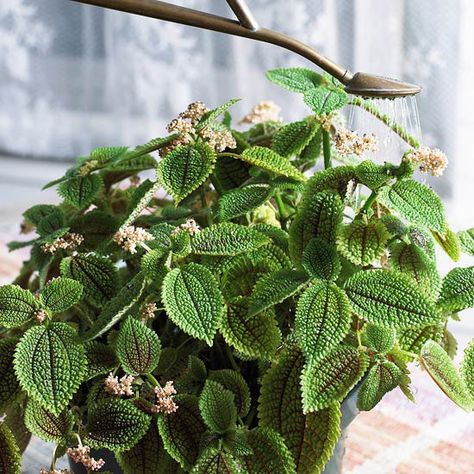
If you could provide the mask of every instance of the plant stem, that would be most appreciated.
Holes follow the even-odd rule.
[[[398,348],[399,352],[416,360],[417,359],[419,359],[419,355],[415,353],[403,350],[404,349]]]
[[[322,132],[323,146],[324,164],[324,168],[327,169],[332,167],[331,158],[331,150],[330,135],[328,131],[327,130],[323,130]]]
[[[372,205],[377,197],[377,193],[374,191],[372,191],[372,192],[368,198],[367,199],[362,209],[361,208],[361,213],[366,214],[367,214],[370,209],[371,209]]]
[[[240,372],[239,366],[237,364],[231,351],[229,346],[226,343],[225,345],[225,351],[227,356],[231,363],[233,369],[236,371]]]
[[[279,214],[281,219],[279,220],[285,221],[288,217],[288,213],[286,209],[285,205],[282,199],[281,194],[278,190],[275,194],[274,198],[277,205]]]
[[[152,385],[154,387],[161,387],[160,383],[157,380],[151,373],[147,373],[146,376],[148,380]]]

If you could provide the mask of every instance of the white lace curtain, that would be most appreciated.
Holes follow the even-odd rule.
[[[263,75],[266,69],[282,66],[309,66],[304,59],[276,47],[246,40],[61,0],[0,0],[0,150],[5,153],[52,158],[68,158],[88,152],[93,147],[109,144],[136,144],[163,133],[165,123],[193,100],[200,99],[212,107],[232,97],[246,98],[235,109],[240,116],[261,99],[272,99],[283,107],[285,120],[306,112],[299,98],[268,83]],[[456,88],[452,87],[458,60],[457,47],[461,0],[247,0],[259,23],[299,38],[352,70],[362,70],[396,77],[422,84],[426,92],[419,99],[425,140],[450,152],[452,147],[452,128]],[[232,13],[224,0],[176,0],[172,2],[226,16]]]

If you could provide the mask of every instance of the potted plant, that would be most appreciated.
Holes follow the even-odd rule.
[[[338,84],[307,69],[270,70],[268,79],[303,96],[312,113],[300,121],[284,124],[272,103],[261,103],[243,121],[252,125],[244,132],[232,129],[229,111],[235,99],[211,111],[197,101],[168,125],[169,135],[130,150],[126,147],[99,148],[82,158],[62,177],[46,186],[56,186],[63,200],[59,205],[39,204],[25,211],[23,230],[37,232],[31,241],[10,243],[11,251],[28,245],[32,252],[13,284],[0,287],[0,411],[6,415],[0,426],[0,472],[17,473],[30,433],[58,445],[50,466],[40,472],[57,474],[56,459],[65,454],[86,471],[114,469],[98,449],[112,451],[123,473],[322,473],[341,435],[341,404],[352,392],[359,410],[371,410],[386,393],[398,387],[411,400],[409,363],[418,361],[439,386],[460,407],[470,412],[474,402],[474,345],[467,347],[460,373],[453,364],[453,338],[445,326],[459,311],[474,305],[474,267],[453,269],[442,279],[436,268],[435,245],[439,245],[455,262],[462,251],[474,256],[474,229],[455,233],[447,225],[441,200],[431,188],[413,179],[415,168],[439,176],[447,164],[442,152],[422,147],[399,126],[392,127],[408,144],[400,163],[379,164],[363,159],[366,151],[376,151],[376,137],[354,133],[339,126],[338,112],[350,99]],[[139,173],[157,168],[156,179],[139,180]],[[385,120],[373,107],[359,99],[352,102]],[[161,157],[158,164],[152,154],[158,151]]]

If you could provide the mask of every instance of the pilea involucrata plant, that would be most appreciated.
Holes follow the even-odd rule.
[[[474,228],[455,234],[447,224],[441,199],[428,186],[413,179],[415,168],[439,176],[447,164],[443,153],[424,147],[362,99],[352,100],[337,83],[308,69],[270,70],[268,79],[303,96],[311,114],[299,121],[283,124],[273,103],[261,103],[241,121],[250,125],[246,131],[233,130],[229,111],[235,99],[211,111],[197,101],[168,125],[169,134],[131,150],[126,147],[99,148],[80,158],[64,176],[46,186],[56,186],[63,200],[59,205],[39,204],[25,211],[22,229],[37,233],[29,242],[11,242],[10,250],[31,246],[31,254],[13,284],[0,287],[0,411],[5,414],[0,427],[0,473],[17,473],[30,433],[58,444],[50,466],[43,466],[42,473],[58,473],[55,460],[64,454],[93,472],[105,464],[92,450],[105,447],[114,453],[124,473],[317,473],[323,470],[340,435],[341,403],[357,385],[359,410],[371,410],[386,393],[398,387],[411,400],[409,363],[418,362],[449,398],[468,412],[474,405],[474,345],[468,346],[459,372],[452,361],[457,345],[446,324],[461,311],[474,305],[474,267],[456,268],[443,277],[437,271],[435,249],[437,244],[456,262],[462,251],[474,256]],[[399,163],[378,164],[363,157],[377,155],[377,138],[344,129],[339,110],[349,102],[388,124],[408,145]],[[141,172],[156,169],[156,178],[139,179]]]

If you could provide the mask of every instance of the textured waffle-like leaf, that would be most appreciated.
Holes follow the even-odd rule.
[[[327,190],[332,190],[337,192],[341,198],[345,198],[348,188],[348,182],[357,180],[354,166],[338,166],[340,167],[331,168],[320,171],[316,173],[307,181],[304,194],[303,195],[303,201],[310,199],[315,194]]]
[[[14,371],[13,364],[14,351],[18,341],[16,338],[9,338],[7,339],[0,339],[0,413],[4,413],[5,409],[13,403],[20,391],[20,387]]]
[[[85,439],[85,443],[96,449],[105,448],[118,452],[130,449],[143,437],[148,430],[150,423],[150,417],[136,407],[131,401],[116,398],[102,401],[90,409],[87,422],[87,434]]]
[[[323,82],[323,77],[310,69],[304,68],[277,68],[266,72],[267,79],[276,84],[288,90],[295,92],[303,93],[307,90],[317,87]]]
[[[25,422],[26,426],[30,432],[41,439],[59,444],[67,442],[67,438],[71,433],[74,422],[74,417],[68,410],[64,410],[58,415],[53,414],[32,399],[30,399],[27,404],[25,414]]]
[[[40,204],[33,206],[24,212],[22,215],[26,222],[36,227],[42,219],[51,213],[55,211],[56,206],[49,204]]]
[[[396,337],[397,335],[394,329],[389,327],[378,326],[373,324],[366,324],[363,329],[362,336],[362,341],[365,345],[371,349],[380,353],[386,353],[390,351],[394,346],[396,342]]]
[[[117,227],[117,218],[104,211],[96,209],[76,218],[71,225],[72,231],[82,234],[84,238],[83,246],[89,250],[94,250],[102,244],[111,239]]]
[[[298,343],[307,359],[310,360],[322,357],[332,350],[345,336],[349,331],[351,320],[351,308],[347,297],[344,292],[332,282],[322,281],[307,289],[299,299],[295,319],[295,331]]]
[[[217,382],[225,388],[233,393],[234,397],[234,402],[237,409],[237,412],[240,417],[245,417],[249,412],[251,400],[249,387],[241,374],[235,370],[227,369],[222,369],[209,372],[209,380]]]
[[[270,172],[288,177],[293,178],[299,181],[305,181],[306,179],[304,175],[299,170],[293,166],[287,158],[281,156],[272,150],[268,148],[258,146],[254,146],[245,150],[239,157],[244,161],[254,166],[256,166]]]
[[[460,311],[474,306],[474,267],[467,267],[465,268],[455,268],[447,274],[443,281],[441,292],[438,303],[442,308],[454,311]]]
[[[90,379],[102,374],[107,374],[113,371],[116,366],[118,366],[118,360],[112,347],[95,341],[91,341],[84,344],[85,352],[87,359],[87,368],[86,379]]]
[[[250,165],[242,161],[233,158],[229,156],[225,156],[223,157],[219,157],[216,163],[213,175],[222,188],[223,191],[227,191],[239,187],[250,178],[249,169],[250,169]]]
[[[456,233],[455,233],[447,226],[444,234],[434,231],[433,230],[433,235],[438,243],[448,256],[455,262],[456,262],[460,259],[461,253],[460,241]]]
[[[464,351],[464,356],[461,365],[461,375],[463,379],[469,390],[471,397],[474,398],[474,340],[471,341]]]
[[[165,156],[161,161],[158,167],[158,178],[169,194],[172,195],[176,203],[178,203],[201,185],[208,177],[212,172],[216,158],[214,151],[207,144],[201,143],[197,143],[192,145],[179,146]]]
[[[249,313],[248,300],[244,298],[239,298],[230,302],[220,325],[220,330],[227,343],[235,348],[239,353],[251,358],[259,358],[267,360],[272,359],[278,346],[279,346],[281,337],[280,331],[274,318],[265,313],[261,313],[251,316]]]
[[[316,133],[307,145],[301,152],[299,158],[299,162],[303,164],[306,167],[311,167],[315,165],[317,160],[321,154],[322,134],[322,130],[320,127]]]
[[[321,472],[331,455],[340,433],[340,419],[341,415],[338,404],[334,404],[325,409],[313,413],[303,414],[301,397],[300,378],[304,363],[304,357],[299,351],[291,350],[284,353],[280,358],[265,374],[263,378],[258,410],[260,426],[271,428],[282,435],[295,460],[297,474],[309,474]]]
[[[360,410],[364,411],[368,411],[375,407],[378,404],[385,394],[397,387],[402,376],[402,372],[400,368],[392,362],[384,359],[383,361],[377,362],[369,371],[366,377],[362,383],[358,394],[357,405]]]
[[[341,346],[336,348],[324,357],[313,363],[307,364],[303,371],[301,382],[303,405],[303,409],[304,413],[314,412],[331,406],[333,403],[342,401],[350,391],[357,383],[361,379],[368,367],[369,361],[367,354],[363,353],[352,347],[348,346]]]
[[[370,189],[375,190],[379,188],[386,183],[391,178],[386,167],[378,165],[370,160],[367,160],[360,163],[356,168],[356,174],[359,181]]]
[[[226,389],[218,382],[211,380],[207,380],[201,393],[199,399],[199,406],[201,415],[208,428],[213,432],[221,434],[235,427],[237,412],[234,400],[234,396],[232,392]]]
[[[260,223],[262,224],[257,224],[253,226],[253,230],[254,229],[265,235],[272,240],[273,243],[286,253],[288,253],[288,233],[281,229],[277,227],[268,224]]]
[[[151,373],[158,365],[161,349],[161,344],[157,334],[140,321],[130,316],[122,323],[115,345],[116,352],[121,365],[126,373],[136,375]]]
[[[256,230],[238,224],[230,223],[222,223],[205,228],[197,233],[192,240],[192,249],[194,253],[203,255],[224,256],[232,256],[248,252],[256,249],[266,244],[270,243],[270,239]]]
[[[92,254],[79,254],[72,257],[64,258],[61,262],[61,273],[65,276],[78,281],[84,286],[84,295],[92,300],[96,304],[101,306],[112,298],[117,293],[118,285],[118,274],[114,265],[110,259]]]
[[[149,204],[153,197],[160,187],[160,181],[157,179],[156,181],[146,180],[141,183],[134,191],[128,203],[127,211],[119,229],[121,229],[132,224],[135,220]]]
[[[248,442],[253,452],[251,455],[247,456],[242,459],[242,464],[248,474],[295,474],[295,465],[292,454],[286,445],[281,435],[272,429],[262,427],[251,430],[248,435]]]
[[[307,90],[304,94],[304,101],[316,115],[326,115],[344,106],[348,100],[348,95],[343,89],[330,86],[321,86],[317,88]]]
[[[245,214],[257,208],[266,202],[272,196],[272,188],[267,184],[253,184],[229,191],[220,197],[218,207],[218,216],[221,221],[226,221]]]
[[[207,112],[201,119],[197,127],[199,129],[203,128],[203,127],[211,124],[214,122],[232,106],[236,103],[240,101],[240,99],[230,99],[230,100],[219,106]]]
[[[64,277],[60,277],[53,280],[44,287],[40,294],[40,298],[43,304],[54,313],[57,313],[65,311],[75,304],[79,302],[83,293],[83,285],[78,281]]]
[[[155,283],[160,284],[168,271],[168,269],[165,265],[169,255],[169,253],[164,253],[162,249],[153,249],[153,250],[146,252],[143,256],[141,260],[141,269],[147,277]]]
[[[341,263],[335,247],[331,245],[321,238],[315,238],[310,240],[303,253],[302,264],[304,269],[313,277],[326,280],[336,280],[338,277],[341,270]]]
[[[195,263],[189,263],[173,270],[167,274],[163,282],[162,291],[162,299],[167,313],[173,322],[185,332],[194,337],[204,340],[211,345],[219,323],[224,313],[223,298],[218,282],[209,270],[203,266]]]
[[[55,208],[52,212],[48,213],[43,219],[41,219],[37,225],[37,233],[46,241],[51,241],[58,237],[63,235],[69,230],[65,225],[65,217],[63,213],[59,208]]]
[[[397,331],[399,344],[402,349],[413,353],[418,354],[426,341],[433,340],[436,342],[441,342],[443,335],[443,325],[429,325],[420,327],[403,329]]]
[[[15,439],[21,454],[25,451],[29,444],[32,436],[30,432],[26,427],[24,421],[24,409],[23,404],[19,403],[10,403],[9,407],[5,412],[4,422],[11,431]]]
[[[356,219],[349,224],[343,227],[338,237],[337,242],[339,251],[350,261],[356,265],[366,266],[371,264],[375,260],[379,259],[383,254],[389,235],[383,224],[377,220],[366,222],[362,219]]]
[[[23,389],[42,406],[57,415],[63,410],[75,393],[83,380],[85,374],[87,362],[82,345],[77,343],[77,335],[74,329],[66,323],[60,322],[53,322],[46,326],[36,326],[29,329],[21,339],[16,348],[14,364],[16,374]]]
[[[180,464],[182,468],[188,471],[196,464],[200,451],[201,438],[206,430],[206,426],[200,415],[197,397],[191,395],[183,394],[175,397],[178,408],[176,412],[169,415],[161,415],[158,419],[158,428],[166,450],[171,457]]]
[[[462,252],[463,252],[469,255],[474,256],[474,227],[466,230],[458,232],[457,234]]]
[[[35,313],[40,307],[39,303],[34,297],[31,292],[16,285],[7,285],[0,287],[0,325],[9,328],[20,326],[32,318]]]
[[[99,147],[93,150],[90,154],[90,159],[99,161],[100,164],[103,164],[120,159],[127,151],[128,147],[124,146],[119,146],[115,147]]]
[[[259,279],[255,286],[250,299],[249,309],[251,316],[272,307],[280,303],[293,295],[303,288],[308,283],[308,276],[304,272],[288,269],[284,269],[273,273],[266,275]]]
[[[391,246],[390,264],[394,269],[410,276],[417,284],[420,290],[428,297],[432,299],[437,299],[440,291],[442,282],[436,268],[435,262],[419,247],[414,244],[408,244],[401,242]]]
[[[292,223],[289,230],[289,250],[293,260],[297,262],[301,261],[302,255],[305,248],[312,238],[318,237],[331,244],[335,241],[336,231],[342,221],[343,215],[343,204],[338,194],[333,191],[322,191],[305,200]]]
[[[77,208],[82,209],[89,206],[94,200],[103,186],[102,178],[97,174],[90,174],[85,176],[75,176],[66,180],[59,185],[58,190],[59,195],[69,204]]]
[[[20,452],[15,439],[12,433],[4,421],[0,425],[0,473],[5,474],[21,474],[21,465]]]
[[[110,164],[105,168],[105,171],[112,172],[120,172],[137,173],[145,170],[152,169],[156,168],[157,163],[154,157],[148,154],[140,156],[126,156],[129,154],[125,154],[121,159],[117,160]]]
[[[346,282],[344,287],[349,298],[354,312],[371,323],[394,328],[402,328],[422,326],[436,323],[442,318],[441,314],[423,294],[410,277],[399,272],[379,269],[368,271],[361,271],[351,276]]]
[[[444,233],[445,229],[445,218],[443,205],[438,195],[427,186],[411,179],[404,179],[396,182],[393,186],[389,186],[382,188],[378,196],[379,201],[391,210],[396,212],[409,221],[415,224],[426,226],[432,230]]]
[[[470,394],[465,382],[460,376],[450,357],[439,344],[429,339],[421,348],[420,358],[422,365],[440,388],[451,400],[466,411],[471,411],[474,405],[474,401]]]
[[[272,149],[281,156],[286,157],[297,155],[307,146],[318,130],[319,126],[317,122],[313,119],[308,119],[306,120],[290,123],[281,127],[273,137],[272,142]]]
[[[229,454],[223,451],[220,451],[214,448],[209,448],[202,453],[191,472],[193,474],[238,474],[242,472],[236,460]]]

